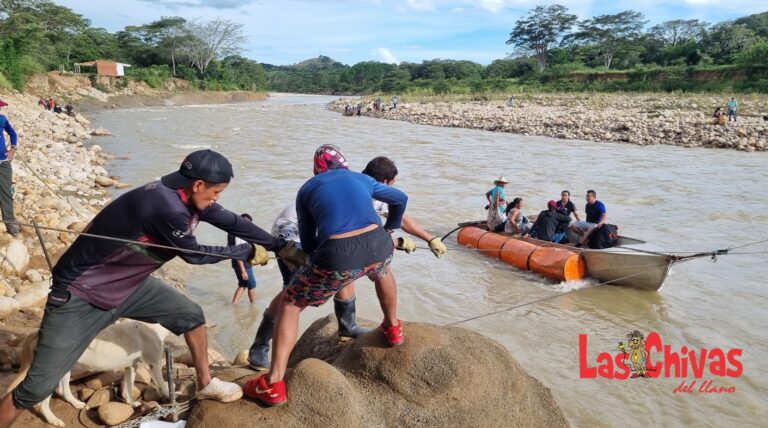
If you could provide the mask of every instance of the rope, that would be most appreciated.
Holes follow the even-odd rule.
[[[124,243],[177,251],[192,254],[197,254],[218,257],[224,259],[232,259],[230,257],[219,254],[196,250],[187,249],[165,245],[120,238],[75,231],[67,229],[56,228],[56,227],[43,226],[15,221],[9,221],[8,223],[23,227],[27,227],[58,232],[62,232],[75,235],[119,242]]]
[[[612,283],[644,274],[655,269],[649,269],[647,270],[630,275],[612,280],[596,284],[592,286],[569,291],[545,297],[503,309],[475,316],[465,319],[447,324],[444,324],[445,327],[453,326],[467,322],[495,315],[538,303],[544,301],[549,300],[568,295],[583,291],[597,288],[612,284]]]

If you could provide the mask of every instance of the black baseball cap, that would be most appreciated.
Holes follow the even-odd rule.
[[[179,189],[187,186],[198,180],[216,184],[223,183],[229,183],[234,176],[231,163],[221,154],[210,150],[200,150],[191,153],[183,160],[178,171],[161,177],[161,182],[166,186],[172,189]]]

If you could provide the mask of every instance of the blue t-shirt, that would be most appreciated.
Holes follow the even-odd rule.
[[[585,211],[587,216],[586,219],[587,222],[596,224],[600,222],[602,215],[606,213],[606,209],[604,204],[597,199],[594,204],[586,204]]]
[[[496,199],[496,195],[499,194],[499,199],[500,201],[504,201],[506,200],[505,195],[503,188],[503,187],[497,185],[489,191],[490,195],[490,199],[491,205],[493,205]],[[504,213],[504,209],[502,205],[500,203],[498,207],[496,208],[500,211],[498,212]]]
[[[5,142],[4,133],[8,133],[12,147],[17,147],[17,135],[15,131],[8,120],[4,115],[0,115],[0,161],[7,160],[7,151]]]
[[[389,204],[389,212],[384,229],[399,229],[407,202],[407,196],[401,191],[393,187],[385,185],[364,174],[343,169],[337,169],[318,174],[306,182],[298,192],[296,203],[300,239],[302,247],[307,254],[311,254],[326,242],[330,236],[344,233],[363,228],[373,224],[381,225],[381,221],[372,204],[371,198]]]
[[[736,111],[737,107],[737,103],[734,99],[734,101],[731,101],[727,104],[729,111]]]

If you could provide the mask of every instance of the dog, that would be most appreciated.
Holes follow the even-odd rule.
[[[132,399],[132,391],[135,379],[135,369],[142,360],[150,367],[151,376],[163,398],[169,397],[168,385],[163,379],[161,369],[163,362],[163,341],[170,332],[158,324],[150,324],[132,320],[123,320],[104,329],[91,343],[76,363],[89,370],[97,372],[121,369],[125,370],[121,388],[121,399],[133,407],[138,407],[141,403]],[[20,371],[7,391],[12,391],[25,377],[31,365],[38,339],[38,331],[26,337],[22,343],[21,364]],[[76,398],[71,392],[70,383],[71,372],[67,372],[60,381],[56,391],[68,402],[78,409],[86,408],[86,404]],[[54,415],[50,408],[50,396],[34,407],[48,423],[60,427],[65,427],[64,422]]]

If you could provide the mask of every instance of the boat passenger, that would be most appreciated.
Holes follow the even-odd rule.
[[[585,245],[588,241],[590,235],[598,228],[605,224],[607,217],[606,207],[603,203],[596,199],[596,192],[593,190],[588,190],[586,194],[586,204],[585,208],[586,216],[586,221],[577,221],[570,224],[569,228],[581,237],[575,246],[579,247]]]
[[[508,206],[506,212],[507,218],[504,232],[524,235],[529,232],[531,225],[521,212],[523,205],[523,198],[516,197]]]
[[[485,194],[489,204],[487,207],[488,211],[487,218],[487,225],[489,230],[500,232],[504,230],[506,218],[506,201],[504,192],[504,188],[508,182],[505,177],[502,176],[493,182],[495,186]]]
[[[535,238],[546,241],[560,243],[565,239],[567,226],[571,220],[569,216],[558,212],[555,200],[550,200],[547,205],[547,210],[541,211],[536,220],[534,228],[535,232]]]

